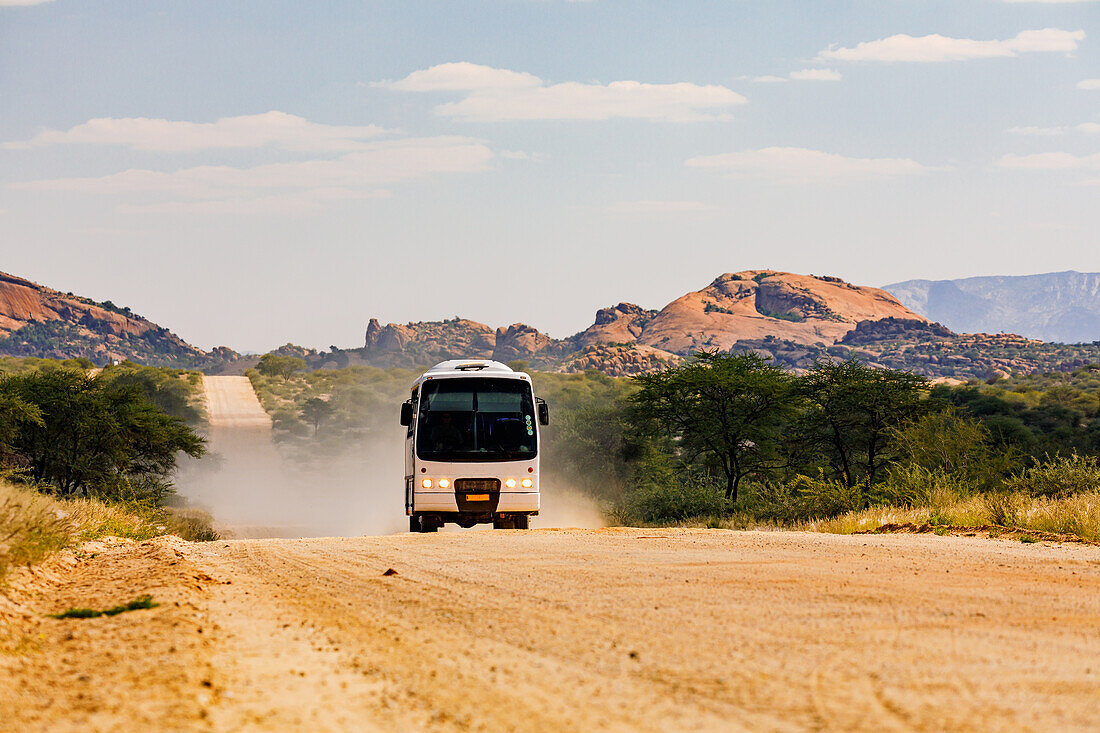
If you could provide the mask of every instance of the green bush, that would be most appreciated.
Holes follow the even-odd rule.
[[[750,482],[745,485],[743,493],[738,502],[738,506],[744,511],[759,519],[782,523],[797,522],[801,517],[797,493],[792,482]]]
[[[675,522],[694,518],[727,514],[730,507],[724,496],[723,487],[714,482],[703,479],[689,478],[681,482],[667,483],[645,483],[627,497],[624,512],[621,508],[618,515],[639,521],[649,523]]]
[[[828,479],[821,476],[815,479],[807,476],[798,476],[791,482],[793,491],[797,494],[799,511],[803,519],[821,519],[831,517],[864,508],[868,502],[866,485],[862,482],[849,486],[845,481]]]
[[[940,470],[930,470],[919,465],[907,463],[897,463],[889,468],[886,481],[876,487],[872,493],[872,503],[911,508],[932,506],[941,502],[946,497],[949,501],[966,497],[978,492],[979,484],[972,479]]]
[[[747,485],[741,508],[761,520],[789,523],[828,518],[863,508],[868,502],[866,487],[862,482],[850,487],[844,481],[828,479],[820,475],[816,478],[799,475],[786,482],[758,482]]]
[[[1081,456],[1075,452],[1068,456],[1047,456],[1045,460],[1008,479],[1005,484],[1007,489],[1038,497],[1063,498],[1076,494],[1100,490],[1100,461],[1094,456]]]

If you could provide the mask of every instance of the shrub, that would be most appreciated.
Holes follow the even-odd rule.
[[[984,507],[988,515],[988,523],[995,525],[1007,527],[1013,527],[1021,524],[1021,512],[1026,502],[1026,497],[1018,493],[1003,491],[983,496]]]
[[[689,478],[681,482],[669,483],[645,483],[626,498],[626,506],[616,513],[620,517],[655,523],[681,521],[692,518],[726,514],[730,506],[725,498],[722,487],[715,483],[704,479]]]
[[[1068,456],[1047,457],[1044,461],[1038,463],[1006,481],[1006,488],[1011,491],[1016,491],[1039,497],[1062,498],[1081,493],[1100,491],[1100,461],[1094,456],[1080,456],[1075,452]]]
[[[862,482],[850,487],[842,480],[825,479],[821,474],[816,478],[800,475],[786,482],[766,482],[754,483],[747,487],[742,507],[758,519],[783,523],[791,523],[833,517],[863,508],[868,502],[866,487]]]
[[[801,517],[797,494],[793,489],[793,482],[753,482],[745,485],[744,493],[738,504],[747,512],[760,519],[785,523],[798,521]]]
[[[1000,485],[1014,459],[1012,455],[1004,451],[996,452],[991,448],[991,437],[989,429],[979,421],[959,414],[953,407],[922,416],[894,432],[900,462],[924,469],[939,477],[950,476],[988,488]]]
[[[816,479],[805,476],[798,476],[793,481],[793,489],[797,491],[799,511],[803,518],[814,519],[831,517],[864,508],[867,503],[866,485],[861,482],[851,486],[841,480],[830,480],[820,476]]]
[[[927,507],[969,496],[977,492],[979,485],[975,480],[940,470],[930,470],[919,465],[908,463],[896,463],[888,469],[886,481],[875,487],[873,494],[873,503],[911,508],[918,507]]]

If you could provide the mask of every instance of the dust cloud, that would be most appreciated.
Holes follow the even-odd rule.
[[[215,529],[226,537],[308,537],[382,535],[408,531],[408,519],[404,513],[404,433],[395,429],[392,439],[385,437],[347,447],[335,455],[286,456],[273,442],[270,428],[234,427],[213,427],[208,431],[209,453],[204,459],[183,462],[176,480],[177,493],[191,505],[208,511],[214,518]],[[591,528],[605,526],[598,504],[578,492],[554,486],[552,478],[543,476],[542,512],[531,520],[532,528],[564,527]],[[478,525],[472,530],[487,529],[490,525]]]
[[[250,537],[350,536],[389,534],[409,529],[404,513],[402,440],[400,433],[390,440],[372,442],[358,451],[347,450],[333,456],[313,456],[300,460],[283,455],[272,441],[271,430],[245,427],[216,427],[208,430],[209,456],[183,465],[176,482],[177,493],[194,505],[212,513],[216,528],[227,536]]]

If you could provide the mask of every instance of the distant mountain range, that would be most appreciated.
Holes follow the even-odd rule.
[[[967,292],[959,283],[1030,278],[981,278],[941,283],[913,281],[892,286],[915,307],[911,309],[885,290],[850,284],[837,277],[802,275],[766,269],[723,274],[706,286],[653,311],[627,302],[597,311],[592,326],[568,338],[555,339],[522,322],[497,328],[465,319],[383,325],[371,318],[361,347],[321,351],[287,344],[276,352],[301,356],[312,369],[359,365],[418,368],[451,358],[473,357],[525,362],[533,369],[567,372],[596,370],[618,377],[666,368],[699,351],[756,352],[794,369],[805,369],[818,360],[859,359],[870,364],[913,371],[931,377],[986,379],[1016,373],[1073,369],[1100,361],[1100,344],[1070,346],[1006,334],[959,334],[929,319],[941,320],[945,303],[964,301],[957,314],[962,319],[1012,305],[993,285]],[[194,368],[211,373],[240,373],[258,361],[223,346],[203,353],[166,329],[108,301],[101,303],[70,293],[61,293],[15,276],[0,273],[0,355],[58,358],[87,357],[98,364],[124,359],[150,364]],[[1062,314],[1042,321],[1065,339],[1069,325],[1081,326],[1088,287],[1096,288],[1100,276],[1065,273],[1043,277],[1077,276],[1075,296],[1064,287],[1032,285],[1031,305],[1019,303],[1016,311],[1039,313],[1044,302]],[[969,320],[962,330],[999,331],[986,321]]]
[[[883,286],[909,308],[958,332],[973,333],[1013,333],[1049,342],[1072,343],[1088,343],[1100,340],[1100,273],[1084,273],[1068,271],[1024,276],[990,276],[938,281],[911,280]]]

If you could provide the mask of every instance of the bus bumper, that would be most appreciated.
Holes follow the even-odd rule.
[[[495,510],[490,508],[490,503],[486,502],[486,510],[501,513],[521,513],[538,512],[540,508],[540,494],[536,492],[500,492],[496,503]],[[425,492],[415,492],[413,496],[413,512],[451,512],[458,513],[460,510],[455,493]],[[472,508],[477,504],[471,502],[466,505]]]

